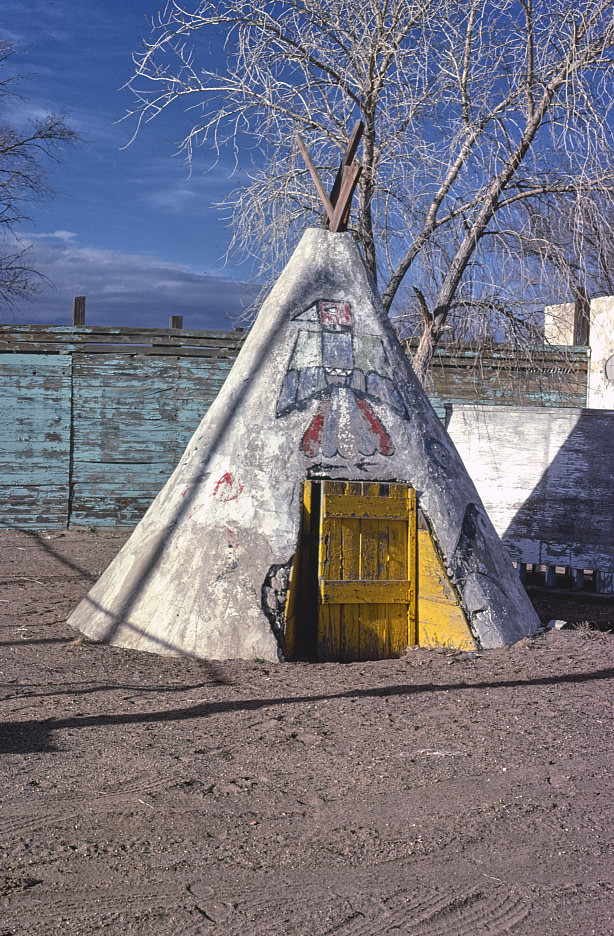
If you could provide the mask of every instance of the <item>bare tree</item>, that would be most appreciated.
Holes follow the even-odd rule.
[[[583,293],[591,296],[610,295],[614,294],[614,204],[610,193],[597,190],[593,192],[589,190],[571,206],[554,202],[543,206],[540,212],[530,212],[526,222],[531,236],[527,237],[526,249],[527,255],[533,254],[541,261],[547,255],[549,268],[558,270],[559,278],[574,298]],[[552,302],[558,298],[552,295]]]
[[[421,379],[445,330],[515,334],[526,325],[517,297],[537,296],[545,277],[561,274],[561,264],[552,265],[547,251],[534,249],[536,233],[530,219],[550,205],[575,218],[577,205],[589,192],[610,200],[614,186],[611,114],[614,97],[614,0],[325,0],[185,0],[171,0],[153,24],[151,37],[134,57],[135,71],[129,84],[135,96],[130,113],[137,118],[137,128],[170,107],[185,104],[190,123],[179,149],[190,163],[196,146],[204,146],[212,162],[229,146],[246,177],[224,204],[232,212],[233,246],[257,257],[265,274],[284,257],[308,219],[318,217],[317,199],[293,143],[296,129],[303,134],[320,172],[333,171],[349,125],[358,117],[365,123],[355,230],[372,276],[379,282],[385,307],[407,308],[410,282],[423,331],[413,364]],[[244,166],[244,154],[250,144],[255,148],[253,168]]]
[[[11,66],[16,50],[10,42],[0,40],[0,303],[11,308],[18,299],[26,297],[36,290],[38,275],[29,262],[28,247],[21,245],[16,230],[27,218],[27,204],[49,194],[44,177],[44,162],[55,157],[60,147],[77,139],[77,133],[69,127],[64,114],[51,113],[42,118],[17,124],[5,119],[7,104],[22,99],[18,86],[25,76],[16,74]]]

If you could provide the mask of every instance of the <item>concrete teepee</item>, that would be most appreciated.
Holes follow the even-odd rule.
[[[161,653],[193,655],[200,658],[283,658],[283,614],[271,613],[271,595],[277,610],[283,609],[290,565],[297,549],[303,485],[306,479],[404,481],[414,489],[476,644],[485,648],[505,645],[536,631],[539,622],[457,452],[419,384],[389,322],[351,234],[309,228],[267,299],[222,389],[191,441],[176,469],[114,561],[68,619],[69,623],[91,638],[121,646]]]

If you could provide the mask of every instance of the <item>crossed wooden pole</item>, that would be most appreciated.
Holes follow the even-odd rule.
[[[336,176],[330,195],[328,196],[306,146],[298,132],[296,136],[299,147],[325,209],[328,229],[332,232],[346,231],[349,217],[351,201],[363,167],[354,158],[364,130],[364,125],[362,121],[357,121],[354,126],[349,138],[344,155]]]

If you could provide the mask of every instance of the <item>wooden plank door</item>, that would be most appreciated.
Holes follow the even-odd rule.
[[[318,616],[317,655],[319,660],[348,661],[399,657],[415,640],[416,593],[416,493],[405,484],[323,481],[321,494],[318,572]]]

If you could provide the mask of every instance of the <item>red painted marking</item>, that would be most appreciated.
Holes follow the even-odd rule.
[[[378,449],[382,455],[389,455],[393,450],[392,442],[388,434],[383,426],[371,409],[366,401],[356,398],[356,402],[361,411],[369,423],[370,429],[379,441]]]
[[[187,518],[187,520],[191,519],[197,511],[198,511],[205,505],[201,503],[195,506],[190,513]]]
[[[323,426],[326,415],[330,405],[330,400],[325,400],[320,406],[316,414],[311,421],[303,437],[301,447],[305,455],[313,457],[320,451]]]
[[[320,320],[323,325],[351,325],[351,312],[349,303],[339,302],[334,303],[320,302]]]
[[[237,482],[233,474],[229,471],[226,471],[217,482],[213,491],[213,496],[219,496],[222,502],[228,502],[237,499],[243,490],[243,485]]]
[[[222,484],[230,486],[234,483],[234,477],[231,472],[227,471],[221,477],[217,482],[213,492],[214,496],[217,495],[220,488]]]

